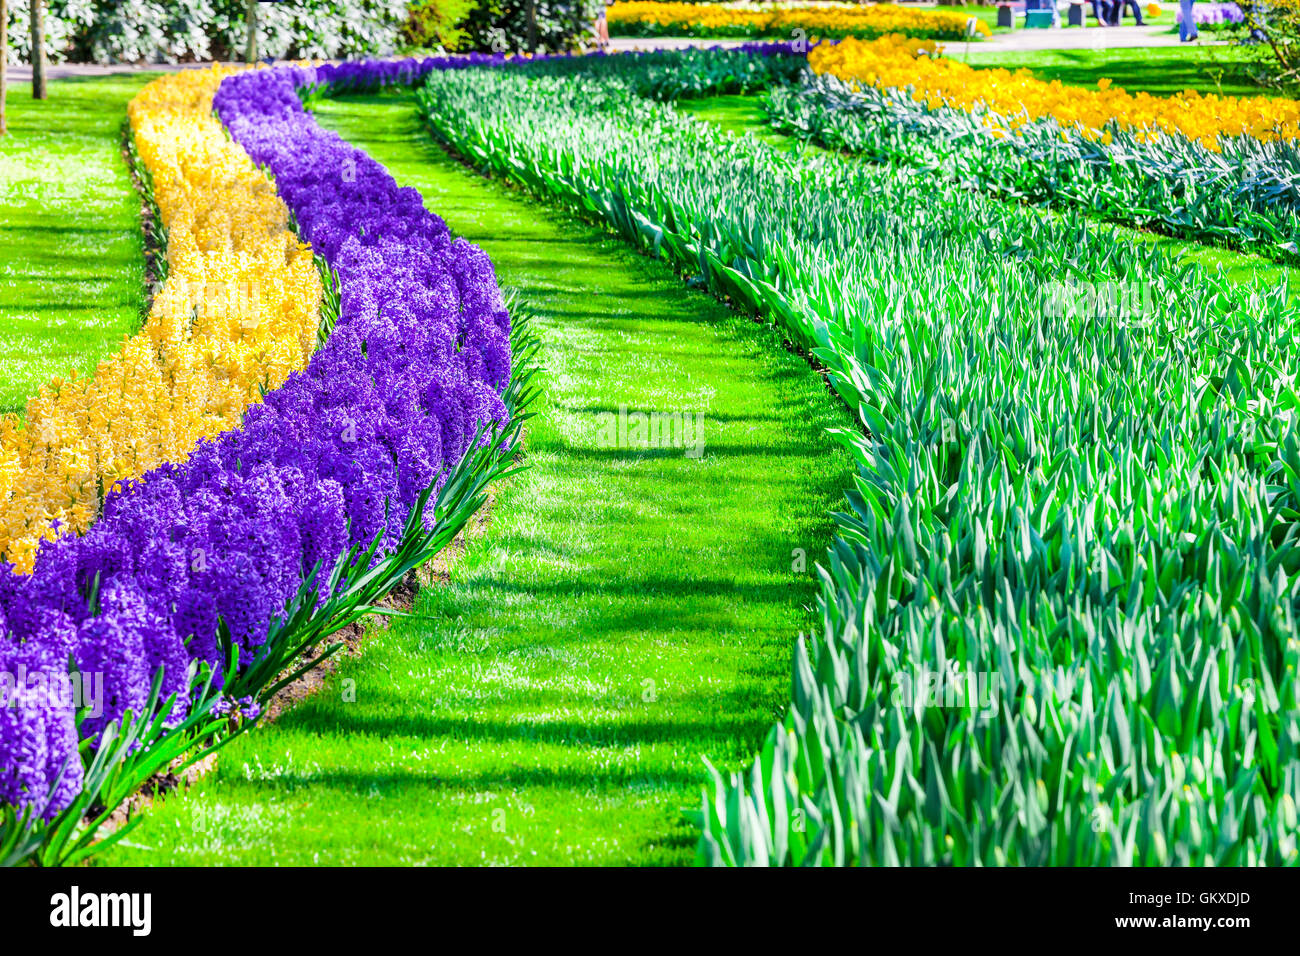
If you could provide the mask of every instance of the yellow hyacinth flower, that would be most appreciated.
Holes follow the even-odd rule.
[[[122,479],[136,478],[163,462],[183,462],[198,440],[238,426],[249,405],[307,364],[316,342],[322,289],[312,253],[288,228],[288,209],[240,146],[230,140],[212,112],[213,96],[230,67],[178,73],[152,81],[129,103],[128,114],[137,150],[153,181],[155,196],[168,237],[168,276],[156,293],[143,328],[98,366],[92,378],[49,381],[27,404],[25,424],[10,414],[0,421],[0,554],[24,573],[31,571],[41,539],[85,531],[98,516],[104,494]]]

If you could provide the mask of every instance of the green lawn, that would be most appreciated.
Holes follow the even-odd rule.
[[[796,148],[800,145],[794,137],[773,128],[768,122],[761,94],[731,94],[679,100],[676,105],[680,111],[713,123],[721,128],[736,134],[750,133],[767,144],[782,148]],[[804,148],[821,152],[826,152],[821,147],[805,143]]]
[[[545,396],[527,434],[528,471],[501,488],[488,529],[452,567],[450,583],[421,591],[411,618],[372,633],[361,656],[347,661],[322,693],[223,751],[218,769],[189,791],[161,802],[108,862],[120,864],[683,864],[692,860],[696,833],[682,811],[697,809],[706,775],[701,756],[733,770],[747,763],[787,699],[794,636],[814,624],[812,575],[793,568],[796,548],[817,560],[833,535],[827,511],[838,507],[852,476],[848,459],[826,436],[827,427],[851,424],[847,413],[803,358],[784,349],[779,334],[682,285],[666,266],[629,251],[622,242],[470,172],[433,146],[417,124],[410,96],[347,99],[322,104],[321,119],[387,165],[401,183],[420,188],[428,206],[491,255],[503,284],[516,286],[539,314]],[[704,456],[603,447],[599,423],[623,403],[635,410],[703,412]]]
[[[0,413],[24,411],[26,400],[54,375],[87,374],[126,337],[138,329],[145,301],[140,205],[120,152],[120,133],[127,103],[150,76],[134,75],[51,81],[47,101],[33,101],[28,85],[11,86],[8,99],[9,135],[0,139],[0,365],[6,370],[0,385]]]

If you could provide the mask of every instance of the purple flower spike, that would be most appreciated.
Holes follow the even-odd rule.
[[[270,626],[317,566],[321,584],[350,546],[381,537],[380,558],[397,546],[407,516],[424,489],[445,479],[480,427],[507,417],[501,396],[510,374],[510,324],[491,263],[479,248],[451,237],[444,222],[426,210],[416,189],[400,188],[382,165],[319,126],[302,107],[296,88],[328,78],[382,77],[384,82],[415,82],[437,65],[428,60],[305,69],[294,67],[251,71],[224,79],[213,104],[236,141],[273,175],[280,195],[295,215],[303,237],[340,275],[341,312],[332,333],[307,366],[247,412],[242,427],[200,442],[185,463],[163,465],[108,494],[102,517],[85,536],[42,543],[32,576],[22,577],[0,562],[0,693],[19,674],[68,675],[70,659],[86,687],[101,679],[102,696],[86,715],[80,733],[90,738],[129,710],[138,715],[161,666],[163,697],[179,695],[171,723],[183,719],[191,663],[202,660],[219,669],[218,618],[227,625],[245,666],[267,639]],[[0,701],[0,802],[34,808],[48,819],[71,803],[82,784],[74,706],[55,694],[9,694]],[[249,720],[258,715],[252,699],[222,705]]]

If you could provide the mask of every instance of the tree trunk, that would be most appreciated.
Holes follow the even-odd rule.
[[[42,100],[47,98],[45,39],[45,27],[44,20],[46,0],[32,0],[31,11],[31,58],[33,99]]]
[[[529,53],[536,53],[537,43],[536,4],[535,0],[528,0],[526,9],[527,19],[527,38]]]
[[[257,35],[258,0],[248,0],[247,9],[247,38],[245,54],[245,61],[249,64],[255,63],[258,58]]]
[[[6,116],[5,110],[7,91],[7,0],[0,0],[0,136],[7,135]]]

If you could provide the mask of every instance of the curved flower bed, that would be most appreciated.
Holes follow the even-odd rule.
[[[335,623],[347,610],[330,606],[330,595],[372,593],[378,569],[398,577],[425,552],[418,547],[428,525],[462,520],[480,498],[464,491],[451,517],[440,500],[436,517],[428,495],[465,461],[486,462],[472,445],[481,428],[509,417],[502,396],[511,377],[510,321],[489,260],[479,248],[450,237],[444,222],[424,209],[416,189],[399,189],[389,173],[365,154],[319,128],[300,105],[294,85],[306,78],[299,70],[270,70],[225,77],[213,103],[237,142],[269,170],[305,236],[341,277],[340,313],[330,336],[307,364],[245,413],[242,427],[199,442],[185,460],[160,465],[108,493],[101,518],[85,535],[41,542],[30,576],[0,564],[0,672],[64,672],[70,656],[81,674],[103,674],[103,711],[77,725],[71,705],[50,695],[23,695],[0,711],[0,803],[29,808],[48,820],[70,805],[84,784],[77,740],[93,738],[126,713],[148,711],[151,681],[162,668],[162,698],[177,695],[162,721],[175,726],[184,717],[195,664],[207,664],[222,683],[238,670],[267,669],[268,684],[282,668],[264,665],[268,636],[302,628],[324,604]]]
[[[423,59],[411,58],[396,60],[345,62],[297,69],[294,81],[299,88],[323,87],[338,92],[374,89],[391,86],[414,86],[434,71],[461,69],[482,66],[502,66],[514,56],[498,53],[471,53],[466,55],[429,57]],[[568,54],[541,54],[533,59],[549,59],[566,56]]]
[[[299,99],[314,92],[413,83],[435,70],[506,63],[505,56],[477,56],[258,71],[226,77],[212,102],[237,143],[271,172],[301,231],[341,280],[340,313],[329,337],[307,365],[245,413],[243,427],[197,443],[191,454],[117,486],[107,495],[101,519],[84,535],[40,542],[30,576],[0,562],[0,674],[65,674],[70,657],[79,675],[102,674],[106,706],[78,722],[73,706],[54,695],[19,695],[0,708],[0,866],[34,853],[45,863],[74,862],[88,854],[95,827],[76,827],[84,815],[116,807],[136,783],[227,723],[254,717],[302,650],[362,613],[410,568],[445,544],[481,501],[484,484],[501,475],[528,399],[527,349],[520,350],[487,256],[464,240],[452,242],[443,221],[425,211],[416,190],[399,188],[382,166],[314,124]],[[30,837],[12,807],[52,821],[45,832],[68,825],[53,849]],[[745,51],[790,54],[790,44],[749,44]],[[510,417],[497,443],[475,436]],[[129,773],[112,768],[143,752]],[[654,53],[636,59],[655,74]]]
[[[1159,97],[1144,93],[1131,94],[1102,80],[1097,91],[1036,79],[1028,70],[977,69],[957,60],[937,55],[937,46],[896,35],[868,41],[849,38],[834,44],[821,44],[809,51],[809,63],[815,73],[830,73],[845,81],[885,89],[911,90],[912,97],[932,107],[946,106],[986,110],[987,123],[1011,130],[1030,120],[1052,116],[1066,127],[1078,123],[1089,135],[1108,141],[1108,124],[1136,131],[1180,133],[1214,150],[1221,136],[1247,135],[1262,140],[1294,140],[1300,137],[1300,102],[1281,98],[1204,95],[1190,89],[1177,96]]]
[[[25,426],[12,415],[0,422],[0,554],[21,571],[30,572],[41,540],[66,532],[82,533],[99,517],[103,496],[119,480],[136,477],[166,461],[181,461],[200,437],[215,435],[238,424],[247,407],[305,365],[315,345],[322,289],[310,250],[288,229],[288,209],[239,146],[231,142],[211,112],[212,98],[228,69],[179,73],[150,82],[130,103],[129,115],[140,160],[151,180],[160,216],[168,234],[167,275],[141,331],[98,367],[93,378],[51,381],[28,404]]]
[[[568,53],[528,55],[475,53],[461,55],[382,61],[365,61],[296,68],[293,74],[295,84],[301,93],[327,91],[332,93],[359,92],[397,86],[419,86],[431,73],[480,67],[500,67],[508,65],[527,69],[532,64],[546,63],[558,70],[586,71],[599,63],[616,72],[624,70],[629,62],[657,75],[653,86],[658,90],[668,87],[690,89],[692,77],[712,92],[732,87],[718,83],[721,73],[745,73],[743,60],[803,56],[805,51],[790,41],[755,41],[729,47],[717,46],[684,50],[654,50],[628,51],[611,54],[602,51],[577,55]],[[670,67],[685,75],[677,84],[666,82],[663,76]]]
[[[958,40],[965,36],[969,17],[957,11],[909,9],[890,4],[871,5],[820,3],[777,3],[745,4],[660,2],[656,0],[626,0],[613,4],[608,11],[610,34],[632,36],[790,36],[799,30],[821,37],[876,37],[895,32],[919,38]],[[974,29],[979,36],[991,36],[993,31],[982,21],[976,19]]]
[[[796,84],[772,87],[764,105],[772,125],[832,149],[857,154],[876,162],[910,166],[959,183],[1024,201],[1073,207],[1095,216],[1200,241],[1258,252],[1283,261],[1294,261],[1300,241],[1300,140],[1222,134],[1207,145],[1207,127],[1200,125],[1201,137],[1166,129],[1153,113],[1123,110],[1125,101],[1162,103],[1152,97],[1110,96],[1077,89],[1070,95],[1081,104],[1098,97],[1089,121],[1105,124],[1101,131],[1055,115],[995,112],[972,85],[953,96],[927,93],[927,84],[909,85],[922,73],[967,69],[959,63],[947,68],[943,59],[930,63],[923,43],[895,37],[872,44],[845,43],[814,48],[809,61],[822,71]],[[1224,124],[1249,112],[1249,107],[1218,110]],[[1278,131],[1300,129],[1282,110],[1277,115]],[[853,79],[842,79],[836,51],[842,48]],[[1158,106],[1172,122],[1176,101]],[[1120,111],[1105,120],[1105,102]],[[1198,119],[1190,115],[1179,121],[1190,129]],[[856,61],[854,50],[870,52]]]

